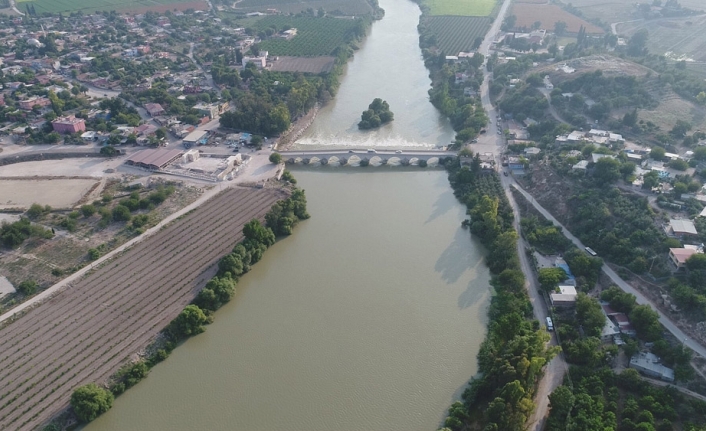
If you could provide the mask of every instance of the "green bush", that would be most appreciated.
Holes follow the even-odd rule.
[[[86,217],[90,217],[96,213],[96,207],[93,205],[88,204],[90,205],[84,205],[81,207],[81,211],[85,218]]]
[[[114,400],[114,396],[111,392],[100,387],[93,383],[89,383],[76,389],[72,394],[70,403],[73,410],[76,415],[81,422],[90,422],[111,408]]]
[[[26,280],[21,282],[18,286],[17,290],[24,295],[28,296],[33,294],[36,292],[38,285],[34,280]]]
[[[112,210],[112,219],[116,221],[130,221],[131,217],[131,212],[129,208],[121,204],[117,206]]]

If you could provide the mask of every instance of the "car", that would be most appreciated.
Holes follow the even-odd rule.
[[[238,148],[234,148],[233,151],[234,152],[239,152],[239,149]]]
[[[354,151],[353,150],[349,150],[348,153],[354,153]]]
[[[501,135],[502,133],[499,129],[497,132],[498,135]]]
[[[508,176],[508,172],[506,171],[504,171],[503,174],[504,176]]]
[[[474,139],[470,141],[473,143],[477,143],[478,141],[478,139]]]
[[[400,154],[403,152],[400,150],[396,150],[395,152],[396,154]]]
[[[375,153],[378,152],[374,149],[369,149],[368,148],[367,153]]]
[[[547,316],[546,319],[547,330],[549,331],[553,331],[554,330],[553,323],[551,317]]]

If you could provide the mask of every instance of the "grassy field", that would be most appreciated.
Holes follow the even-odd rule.
[[[581,11],[587,19],[598,18],[609,23],[632,20],[638,18],[632,13],[636,10],[635,3],[644,3],[633,0],[571,0],[566,3],[570,3]],[[679,4],[686,8],[697,10],[702,10],[706,9],[706,3],[702,0],[679,0]],[[663,0],[662,4],[666,3]]]
[[[657,54],[667,54],[667,57],[673,60],[679,60],[682,55],[699,62],[706,62],[706,17],[702,16],[685,18],[665,19],[647,22],[642,21],[638,22],[628,23],[618,26],[619,33],[630,36],[642,28],[646,28],[649,33],[647,46],[650,52]]]
[[[560,6],[548,4],[540,4],[518,3],[512,6],[511,14],[517,16],[516,29],[531,29],[535,22],[539,22],[542,29],[553,30],[556,22],[562,21],[567,24],[567,31],[571,33],[578,33],[580,26],[584,26],[588,34],[604,34],[603,29],[563,10]]]
[[[322,8],[328,13],[336,15],[357,16],[369,14],[373,12],[372,6],[365,0],[241,0],[236,6],[238,11],[248,12],[255,11],[263,11],[271,8],[276,9],[283,13],[298,13],[306,10],[310,8],[316,10]]]
[[[458,16],[471,16],[484,17],[490,15],[494,8],[497,2],[496,0],[424,0],[424,2],[429,8],[431,16],[443,16],[447,15]]]
[[[436,35],[437,41],[437,46],[444,52],[449,55],[455,55],[461,52],[468,52],[473,50],[473,43],[477,37],[483,37],[488,30],[491,24],[491,19],[487,17],[445,16],[433,16],[425,19],[425,23],[430,30]]]
[[[297,29],[297,35],[290,40],[278,38],[266,40],[259,44],[260,49],[269,51],[270,55],[295,56],[322,56],[331,55],[336,48],[345,44],[354,39],[360,25],[359,20],[330,18],[297,17],[275,16],[267,16],[255,22],[253,27],[258,30],[264,30],[273,26],[280,30],[286,26]]]
[[[86,13],[97,11],[108,11],[112,10],[121,11],[144,11],[152,9],[160,11],[171,10],[175,8],[185,9],[190,7],[196,9],[207,9],[207,4],[202,0],[195,1],[193,0],[85,0],[81,1],[71,0],[18,0],[17,6],[20,11],[24,12],[26,5],[32,5],[38,14],[45,13],[65,13],[79,11]]]

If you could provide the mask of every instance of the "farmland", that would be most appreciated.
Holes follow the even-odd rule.
[[[280,56],[277,61],[273,63],[271,71],[280,72],[290,72],[311,73],[315,74],[324,73],[328,73],[332,71],[335,65],[335,57],[329,57],[325,56],[304,58],[300,57],[290,57]]]
[[[256,21],[254,26],[258,31],[273,27],[280,30],[286,27],[297,28],[297,35],[290,40],[279,38],[274,38],[263,41],[259,46],[261,50],[267,50],[272,55],[297,56],[324,56],[331,55],[335,49],[345,45],[364,33],[364,25],[362,19],[346,19],[302,17],[268,16]]]
[[[33,6],[38,14],[45,13],[63,13],[79,11],[86,13],[90,13],[96,11],[108,11],[112,10],[121,11],[135,11],[156,10],[160,11],[173,10],[174,8],[183,9],[190,8],[203,10],[208,8],[207,2],[200,0],[196,1],[190,0],[87,0],[79,2],[72,0],[19,0],[17,6],[20,11],[24,11],[27,4]]]
[[[327,13],[335,15],[356,16],[371,14],[373,10],[372,6],[365,0],[265,0],[242,0],[236,4],[237,10],[242,10],[243,12],[260,11],[264,11],[271,8],[286,14],[290,13],[295,14],[310,9],[317,10],[322,7]]]
[[[0,382],[0,429],[27,430],[34,429],[60,410],[67,407],[72,390],[85,383],[105,381],[120,365],[141,349],[192,300],[198,291],[214,272],[214,264],[238,242],[243,239],[242,230],[245,223],[254,218],[263,218],[275,201],[286,197],[287,193],[280,189],[237,189],[227,190],[102,266],[0,330]]]
[[[429,9],[429,15],[434,16],[444,16],[448,15],[457,16],[472,16],[485,17],[490,15],[496,4],[496,0],[423,0],[423,2]]]
[[[607,0],[603,1],[589,0],[572,0],[569,2],[576,8],[588,19],[592,19],[597,18],[610,23],[641,18],[635,14],[636,8],[636,3],[644,3],[631,0]],[[679,0],[679,4],[683,7],[695,10],[701,10],[706,9],[703,0]],[[662,4],[666,3],[663,0]]]
[[[487,17],[442,16],[434,16],[422,18],[428,30],[436,36],[438,48],[450,55],[455,55],[460,52],[468,52],[472,50],[475,39],[479,37],[483,37],[488,30],[491,24],[491,19]]]
[[[564,10],[560,6],[549,4],[539,4],[517,3],[512,6],[511,14],[517,17],[515,29],[519,30],[522,29],[527,30],[532,28],[534,23],[539,22],[541,28],[553,30],[556,22],[562,21],[567,24],[567,32],[574,33],[578,33],[581,26],[584,26],[588,34],[603,34],[604,30],[599,27],[584,20]]]

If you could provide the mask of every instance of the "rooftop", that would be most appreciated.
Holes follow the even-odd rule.
[[[648,352],[642,352],[637,354],[630,359],[630,366],[638,368],[660,376],[664,380],[674,381],[674,371],[671,369],[659,363],[660,359],[652,353]]]
[[[155,149],[148,149],[137,152],[127,159],[128,164],[136,165],[153,169],[161,169],[181,156],[183,152],[176,149],[169,150]]]
[[[689,220],[675,219],[670,219],[670,225],[674,233],[683,233],[693,235],[697,235],[698,233],[693,222]]]

